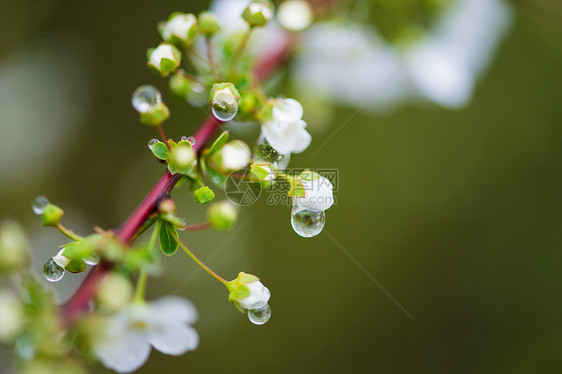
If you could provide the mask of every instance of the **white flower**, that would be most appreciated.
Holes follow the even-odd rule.
[[[197,313],[193,305],[185,299],[178,297],[166,297],[147,304],[132,304],[121,312],[109,318],[104,336],[94,343],[93,350],[95,354],[107,368],[123,373],[135,371],[145,363],[149,356],[152,347],[165,354],[174,355],[180,355],[197,347],[199,340],[198,332],[189,325],[197,319]]]
[[[311,136],[306,130],[306,122],[302,120],[303,112],[303,107],[299,102],[293,99],[277,99],[273,109],[273,118],[262,125],[262,133],[270,145],[277,151],[282,154],[295,153],[299,153],[305,150],[311,144]]]
[[[509,4],[501,0],[455,0],[427,37],[406,50],[388,44],[371,28],[355,26],[342,26],[336,23],[323,23],[313,26],[307,34],[297,58],[296,71],[293,77],[296,86],[303,91],[349,105],[375,109],[384,109],[409,101],[429,100],[445,107],[458,108],[467,104],[472,96],[476,82],[485,71],[511,22],[512,12]]]
[[[314,211],[324,211],[330,208],[334,204],[333,187],[331,182],[326,178],[315,173],[313,179],[301,179],[300,181],[304,188],[305,196],[295,198],[296,205],[300,208],[305,208]]]
[[[177,38],[187,45],[191,42],[195,35],[195,28],[197,21],[196,17],[192,14],[185,14],[181,13],[174,16],[165,23],[161,31],[161,35],[164,40],[171,42],[173,37]]]
[[[308,27],[312,24],[314,17],[313,11],[309,2],[302,0],[288,0],[282,2],[279,6],[277,14],[277,18],[280,24],[287,29],[293,31],[301,31]]]
[[[245,284],[248,288],[250,292],[250,295],[244,298],[236,301],[240,307],[249,310],[253,310],[261,308],[266,305],[270,297],[270,293],[269,289],[264,286],[259,280],[253,282]]]
[[[236,140],[226,143],[222,149],[222,165],[224,169],[231,170],[236,170],[241,169],[245,167],[249,164],[251,157],[251,151],[249,147],[245,143],[241,141]]]

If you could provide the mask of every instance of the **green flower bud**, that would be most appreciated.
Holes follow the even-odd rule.
[[[241,311],[258,309],[264,307],[270,299],[270,292],[259,280],[257,276],[241,272],[240,272],[237,278],[227,283],[227,287],[229,291],[229,301],[235,304],[236,307]]]
[[[213,115],[218,119],[225,122],[233,119],[236,115],[238,111],[238,101],[240,100],[240,96],[239,92],[233,84],[228,82],[223,83],[215,83],[210,91],[209,100]]]
[[[145,112],[140,112],[140,121],[144,124],[151,126],[157,126],[161,124],[170,117],[170,112],[167,106],[163,103],[158,103]]]
[[[162,214],[172,214],[176,212],[176,206],[175,202],[171,199],[170,198],[166,198],[161,201],[158,206],[158,211]]]
[[[158,47],[149,49],[147,53],[147,66],[164,77],[168,76],[172,72],[176,70],[180,66],[181,60],[181,52],[173,45],[169,43],[161,43]]]
[[[216,33],[221,30],[221,28],[215,15],[210,12],[204,12],[198,15],[198,23],[199,29],[202,33],[208,37],[212,36]]]
[[[238,217],[238,213],[236,209],[230,202],[226,201],[220,201],[222,202],[213,203],[209,208],[207,212],[207,216],[210,223],[212,227],[218,230],[229,230],[233,227],[236,222]]]
[[[43,226],[49,226],[56,227],[60,222],[65,212],[59,207],[53,204],[48,204],[45,208],[42,214],[42,222]]]
[[[96,302],[103,308],[109,311],[116,311],[128,305],[133,296],[133,288],[129,279],[120,273],[110,272],[100,285],[95,296]]]
[[[207,204],[211,202],[215,197],[215,194],[209,187],[205,186],[198,189],[194,192],[194,198],[197,203],[203,204]]]
[[[178,144],[171,142],[170,145],[171,148],[167,158],[168,166],[169,171],[173,174],[178,173],[185,174],[189,174],[194,168],[197,164],[197,155],[193,150],[191,144],[187,141],[180,141]]]
[[[30,262],[29,246],[24,231],[18,223],[10,220],[6,220],[0,224],[0,272],[5,273],[18,270],[28,266]]]
[[[246,7],[242,14],[242,18],[247,22],[250,27],[262,27],[266,25],[271,19],[273,15],[273,5],[270,1],[264,0],[254,0]]]

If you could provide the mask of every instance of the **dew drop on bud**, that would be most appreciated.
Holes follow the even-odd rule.
[[[325,213],[322,211],[313,211],[306,209],[302,209],[294,208],[292,213],[291,220],[291,224],[295,232],[302,237],[309,238],[317,236],[323,229],[325,224]]]
[[[153,138],[154,139],[150,139],[148,143],[148,147],[151,151],[153,147],[153,146],[159,142],[161,142],[157,139]]]
[[[188,139],[188,137],[186,136],[182,136],[180,140],[183,141],[187,141]]]
[[[231,93],[227,91],[219,91],[214,95],[211,106],[213,115],[219,120],[224,122],[232,120],[236,115],[238,111],[238,104],[235,96]]]
[[[56,282],[60,281],[63,277],[65,273],[65,272],[64,268],[63,268],[55,262],[53,258],[50,258],[44,265],[43,270],[43,274],[48,281],[52,282]]]
[[[251,322],[256,325],[262,325],[264,324],[270,319],[271,315],[271,309],[269,305],[270,304],[265,304],[264,306],[258,309],[248,310],[247,313],[248,317],[250,321]]]
[[[33,212],[37,215],[42,215],[46,207],[49,204],[49,200],[45,197],[44,196],[40,196],[35,199],[32,205]]]
[[[132,96],[132,105],[136,111],[140,113],[144,113],[150,110],[154,106],[161,103],[162,101],[161,93],[153,86],[149,85],[144,85],[137,88],[134,92]]]
[[[196,138],[192,136],[191,136],[187,138],[187,141],[193,146],[195,146],[196,142]]]
[[[86,257],[83,259],[86,264],[92,266],[98,265],[100,260],[99,259],[97,256],[93,255],[91,256]]]

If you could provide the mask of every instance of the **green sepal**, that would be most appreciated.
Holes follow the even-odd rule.
[[[166,160],[168,156],[169,152],[167,147],[166,146],[163,142],[159,142],[155,144],[154,144],[151,149],[152,153],[159,159],[162,160]]]
[[[232,288],[229,294],[229,301],[233,302],[234,301],[240,300],[250,296],[250,291],[248,287],[243,284],[237,284],[236,286]]]
[[[159,241],[161,252],[168,256],[172,255],[178,250],[179,244],[175,238],[178,234],[176,228],[169,223],[164,221],[159,221]]]
[[[296,198],[305,197],[305,191],[304,186],[300,181],[298,178],[289,178],[288,181],[289,182],[291,187],[288,193],[288,196]]]
[[[224,131],[220,136],[216,138],[216,139],[211,146],[207,154],[211,155],[217,151],[222,148],[222,147],[229,139],[229,135],[228,131]]]
[[[160,63],[160,67],[161,73],[164,77],[168,75],[173,71],[179,66],[176,62],[176,61],[166,58],[161,58]]]
[[[306,180],[311,181],[317,179],[319,179],[321,176],[317,173],[308,169],[307,169],[300,173],[301,174],[297,177],[301,180]]]
[[[86,263],[83,261],[72,260],[66,265],[65,269],[70,272],[73,273],[77,273],[84,272],[86,269]]]
[[[194,198],[197,203],[202,204],[207,204],[211,202],[215,197],[215,192],[214,194],[213,190],[206,186],[197,189],[194,193]]]
[[[156,263],[158,259],[157,255],[156,257],[157,252],[155,252],[147,245],[141,245],[130,248],[125,255],[122,264],[128,272],[135,272],[143,266]]]
[[[207,161],[206,163],[206,167],[205,169],[208,176],[215,185],[219,187],[224,188],[224,186],[228,178],[228,176],[223,174],[210,165]]]

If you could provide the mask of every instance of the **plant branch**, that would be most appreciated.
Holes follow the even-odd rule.
[[[128,244],[138,231],[156,210],[160,201],[169,196],[173,188],[180,179],[181,175],[172,175],[167,170],[136,209],[119,228],[114,230],[115,236],[124,243]],[[81,314],[89,309],[89,303],[102,280],[111,268],[111,264],[103,262],[93,268],[73,295],[60,309],[60,316],[64,324],[69,325],[75,321]],[[290,55],[298,40],[295,34],[286,34],[282,43],[268,55],[264,57],[256,67],[254,73],[259,80],[263,80],[270,76]],[[211,136],[221,123],[214,116],[206,119],[194,135],[196,142],[193,148],[196,152],[200,152],[205,143],[210,140]]]

